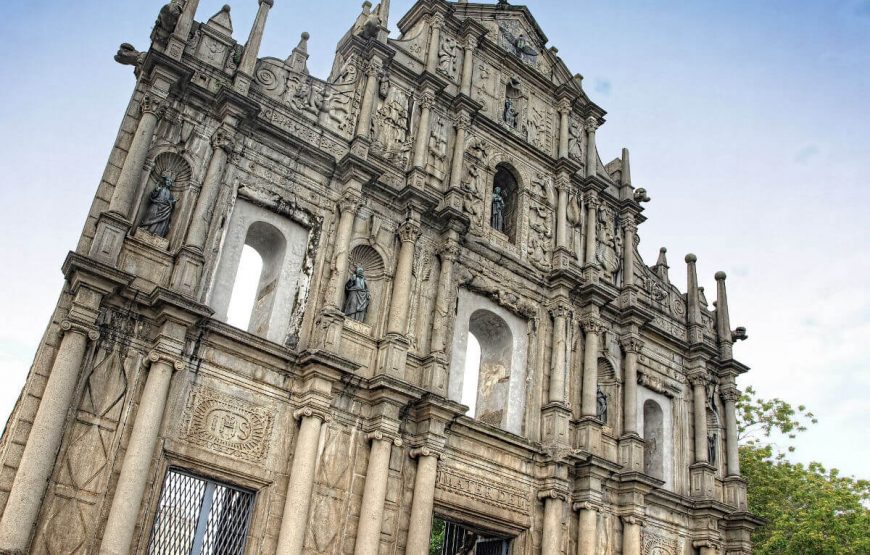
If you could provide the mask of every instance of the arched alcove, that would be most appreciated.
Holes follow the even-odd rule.
[[[655,400],[647,399],[643,405],[644,469],[644,473],[660,480],[664,479],[665,439],[664,420],[664,414],[662,408]]]
[[[363,322],[373,327],[378,321],[379,315],[385,306],[384,297],[386,293],[386,271],[383,258],[376,249],[367,244],[362,244],[352,248],[349,257],[348,274],[342,281],[342,287],[358,268],[363,268],[364,277],[370,293],[370,303]]]
[[[251,321],[251,317],[256,300],[258,287],[263,267],[263,260],[257,251],[246,244],[243,248],[227,312],[227,323],[236,327],[248,330]]]
[[[139,195],[139,202],[135,218],[137,231],[146,232],[166,240],[168,244],[174,244],[176,236],[180,240],[183,235],[184,226],[179,224],[186,219],[188,198],[187,194],[192,176],[190,165],[181,155],[173,152],[162,152],[154,158],[151,169]],[[152,222],[159,212],[168,212],[168,217],[164,225],[146,225]],[[157,214],[151,211],[155,195],[164,206],[156,209]],[[154,194],[163,183],[168,183],[168,193]],[[171,200],[171,209],[166,203]]]
[[[251,224],[248,230],[244,245],[250,246],[259,254],[262,260],[262,268],[258,285],[256,297],[248,329],[252,333],[266,337],[270,322],[270,317],[272,313],[278,291],[278,283],[286,250],[286,240],[282,233],[276,227],[269,223],[258,221]]]
[[[519,183],[516,170],[507,163],[497,164],[490,193],[490,226],[505,234],[513,243],[516,239],[518,205]],[[501,218],[496,214],[498,205],[497,196],[502,198]]]
[[[514,344],[513,336],[508,325],[500,316],[486,309],[480,309],[472,313],[469,322],[469,334],[474,336],[479,345],[480,353],[477,382],[477,392],[474,417],[486,423],[502,427],[507,405]]]

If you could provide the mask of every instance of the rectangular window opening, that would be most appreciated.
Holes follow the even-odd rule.
[[[463,525],[436,517],[433,521],[432,533],[430,543],[429,555],[509,555],[511,538],[489,532],[467,525]]]
[[[149,555],[243,555],[253,508],[254,493],[208,479],[197,477],[177,469],[170,469],[166,474],[148,548]]]

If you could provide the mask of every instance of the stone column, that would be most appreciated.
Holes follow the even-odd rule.
[[[622,216],[622,228],[624,236],[623,243],[623,287],[628,288],[634,286],[635,248],[635,235],[637,231],[637,225],[633,214],[629,213]]]
[[[181,370],[184,366],[180,360],[173,360],[153,350],[148,356],[150,368],[138,409],[104,531],[99,554],[104,555],[120,555],[129,553],[156,445],[165,408],[173,370]]]
[[[211,141],[213,152],[191,220],[191,224],[187,234],[187,245],[202,251],[206,242],[215,205],[220,189],[229,154],[233,149],[233,127],[237,122],[233,118],[228,125],[218,128],[212,136]]]
[[[410,454],[417,459],[417,466],[408,534],[405,551],[406,555],[427,555],[429,551],[435,492],[438,457],[436,453],[427,448],[413,449]]]
[[[440,253],[441,264],[435,302],[435,315],[430,342],[430,352],[439,352],[446,353],[448,348],[447,341],[447,333],[449,326],[449,318],[451,310],[450,302],[453,291],[453,264],[459,255],[459,244],[455,236],[457,232],[450,232],[451,234],[445,241]]]
[[[334,266],[328,289],[331,293],[326,301],[338,309],[342,308],[344,295],[343,282],[348,276],[349,250],[353,224],[360,199],[360,193],[353,189],[347,189],[339,203],[340,213],[333,256]]]
[[[372,115],[374,107],[375,97],[378,87],[378,76],[381,70],[381,64],[379,60],[375,59],[370,61],[366,66],[365,71],[367,79],[361,105],[355,136],[359,137],[370,138]]]
[[[699,555],[719,555],[719,551],[718,547],[714,542],[707,540],[702,540],[693,542],[693,546],[699,550]]]
[[[410,303],[410,290],[412,278],[412,269],[416,242],[421,233],[420,225],[416,220],[408,219],[400,226],[399,233],[401,244],[396,271],[393,282],[393,288],[387,332],[403,335],[407,333],[407,322]]]
[[[725,360],[733,359],[733,343],[734,339],[731,331],[726,286],[725,284],[726,276],[725,272],[720,271],[715,273],[715,278],[717,285],[716,318],[717,332],[720,351],[720,359]]]
[[[581,324],[585,334],[584,359],[582,385],[582,395],[581,412],[582,416],[597,416],[597,391],[598,365],[599,335],[603,330],[603,325],[597,319],[588,319]]]
[[[623,555],[641,555],[641,529],[643,522],[638,518],[633,516],[622,517],[623,525],[623,542],[622,551]]]
[[[584,199],[587,211],[586,224],[585,266],[592,266],[596,264],[597,228],[597,211],[600,205],[600,201],[598,195],[595,191],[590,191],[584,194]]]
[[[270,9],[273,6],[274,0],[259,0],[259,8],[254,21],[247,43],[245,44],[243,56],[239,64],[237,72],[242,74],[252,79],[262,40],[267,17]]]
[[[553,320],[552,355],[552,363],[549,381],[549,402],[554,403],[565,403],[565,397],[566,350],[567,346],[566,329],[566,321],[569,310],[567,306],[559,305],[552,309]]]
[[[579,510],[577,549],[578,555],[595,555],[597,540],[597,527],[598,507],[588,502],[575,504],[575,510]]]
[[[559,147],[558,154],[559,158],[568,158],[569,154],[569,117],[571,110],[571,99],[563,98],[557,103],[557,109],[560,115],[559,140]]]
[[[162,107],[162,100],[150,94],[144,94],[140,102],[141,117],[119,175],[109,205],[109,211],[119,214],[125,218],[131,218],[132,207],[141,179],[141,174],[150,146]]]
[[[694,415],[694,441],[695,463],[708,463],[707,427],[706,414],[706,381],[703,375],[695,375],[689,377],[693,387]]]
[[[426,157],[430,132],[430,113],[435,101],[435,94],[431,91],[427,90],[422,93],[420,97],[420,117],[416,132],[413,162],[413,168],[424,168],[426,163]]]
[[[722,392],[721,396],[724,402],[725,417],[726,423],[726,450],[727,476],[740,476],[737,429],[736,403],[740,395],[738,390],[734,387],[728,387]]]
[[[383,522],[383,515],[389,469],[389,463],[393,441],[379,432],[374,432],[368,436],[372,443],[369,458],[361,506],[362,510],[360,516],[355,547],[354,555],[378,555],[380,546],[380,539]],[[401,445],[400,441],[396,440],[397,445]]]
[[[542,537],[541,550],[541,555],[558,555],[561,553],[562,535],[562,520],[564,507],[562,496],[555,490],[546,491],[538,495],[543,498],[544,506],[544,513]]]
[[[73,398],[88,339],[95,340],[100,336],[96,331],[65,320],[61,325],[63,336],[59,347],[24,449],[0,523],[0,552],[27,553],[31,532],[36,522],[63,437],[65,420]]]
[[[585,126],[587,134],[587,149],[586,172],[586,176],[589,177],[597,175],[597,167],[598,157],[595,140],[596,130],[598,126],[598,121],[595,117],[591,116],[586,119]]]
[[[467,36],[464,42],[464,50],[463,63],[461,75],[460,93],[466,96],[471,96],[471,86],[473,71],[474,55],[474,51],[479,43],[475,37]]]
[[[276,555],[301,555],[307,528],[308,516],[315,475],[315,466],[323,419],[323,415],[308,408],[304,408],[294,412],[294,417],[301,420],[295,447],[279,534]]]
[[[625,434],[634,433],[639,433],[637,426],[637,358],[643,346],[643,342],[639,339],[633,336],[629,336],[622,339],[622,345],[626,353],[625,360],[624,393],[623,407],[624,411],[623,426],[623,431]]]
[[[461,184],[467,130],[470,126],[470,116],[463,111],[456,115],[455,121],[456,133],[453,146],[453,154],[452,158],[449,185],[450,188],[460,188]]]
[[[566,172],[557,177],[556,184],[557,194],[558,192],[557,205],[556,238],[556,244],[557,248],[568,249],[567,218],[568,195],[570,178]]]
[[[438,52],[440,45],[440,33],[444,23],[444,18],[442,14],[438,13],[432,15],[430,24],[431,32],[427,56],[426,69],[429,73],[435,74],[437,69],[438,59]]]

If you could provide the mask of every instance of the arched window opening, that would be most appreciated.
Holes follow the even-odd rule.
[[[254,306],[257,296],[257,291],[263,266],[263,261],[260,255],[251,247],[246,244],[243,248],[235,281],[233,287],[227,314],[227,323],[238,328],[248,330]]]
[[[496,314],[487,310],[478,310],[471,315],[469,322],[469,340],[472,335],[479,345],[480,352],[477,379],[477,394],[474,415],[480,421],[497,426],[504,426],[504,418],[509,401],[508,397],[513,351],[513,336],[506,322]]]
[[[463,380],[461,402],[470,408],[465,414],[476,416],[476,410],[478,389],[481,360],[481,349],[479,341],[473,333],[469,332],[468,336],[464,371],[465,379]]]
[[[659,404],[652,400],[646,400],[643,406],[644,458],[644,473],[660,480],[664,480],[664,414]]]
[[[511,242],[515,240],[518,188],[518,182],[514,172],[507,164],[498,164],[493,182],[491,201],[490,223],[492,228],[506,235]]]
[[[253,248],[262,257],[263,263],[248,331],[258,335],[265,336],[268,329],[277,290],[277,284],[280,277],[286,249],[286,241],[282,233],[272,225],[264,222],[254,222],[249,228],[244,244]]]

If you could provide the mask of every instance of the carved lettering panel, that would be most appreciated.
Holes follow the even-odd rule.
[[[524,490],[507,486],[505,481],[498,481],[474,476],[458,470],[449,468],[439,468],[436,483],[436,490],[453,493],[489,505],[499,508],[523,513],[527,513],[530,507],[529,492]]]
[[[207,449],[252,462],[260,462],[267,456],[274,420],[274,411],[265,407],[254,406],[244,400],[227,395],[207,387],[197,387],[191,392],[182,420],[182,428],[186,440]]]

